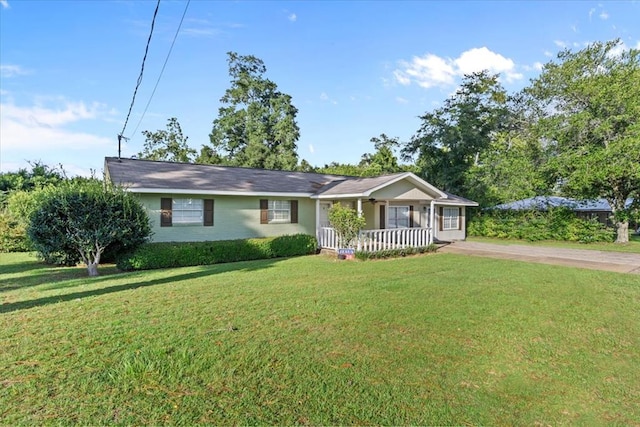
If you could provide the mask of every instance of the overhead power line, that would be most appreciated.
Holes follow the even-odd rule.
[[[163,65],[157,80],[150,97],[138,122],[135,128],[130,137],[132,138],[138,129],[145,115],[153,97],[159,84],[175,43],[179,33],[189,6],[190,0],[187,0],[186,5],[177,29]]]
[[[158,0],[152,20],[150,33],[147,42],[140,72],[134,91],[132,99],[126,119],[122,130],[118,136],[119,143],[123,136],[133,107],[138,89],[142,81],[143,74],[150,43],[151,40],[160,3],[160,0]]]

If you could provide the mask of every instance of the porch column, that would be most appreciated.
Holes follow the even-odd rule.
[[[362,200],[363,199],[359,198],[357,200],[357,212],[359,217],[362,217],[363,215],[362,204]]]
[[[317,241],[319,246],[321,246],[320,231],[320,200],[316,198],[315,204],[315,208],[316,228],[316,235]]]
[[[435,202],[433,199],[430,204],[430,213],[429,224],[431,229],[430,232],[429,240],[429,244],[432,244],[434,240],[434,236],[436,228],[435,225]]]

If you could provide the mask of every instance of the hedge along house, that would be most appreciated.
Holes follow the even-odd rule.
[[[372,250],[411,246],[424,246],[436,241],[464,240],[465,236],[465,208],[478,203],[442,191],[411,173],[400,173],[370,178],[363,178],[321,174],[142,160],[107,157],[105,161],[105,178],[138,195],[149,215],[153,229],[153,241],[161,242],[208,241],[277,236],[300,233],[317,236],[320,248],[337,249],[338,242],[328,219],[329,207],[338,202],[354,208],[366,219],[366,230],[361,231],[357,244],[359,249]]]

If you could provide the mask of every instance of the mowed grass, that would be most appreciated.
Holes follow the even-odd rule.
[[[640,235],[630,234],[628,243],[622,244],[611,243],[603,242],[585,243],[562,241],[540,241],[532,242],[524,240],[506,239],[483,237],[468,237],[467,240],[476,242],[511,245],[515,244],[520,245],[545,246],[574,249],[581,249],[605,251],[618,252],[636,253],[640,254]]]
[[[640,425],[640,281],[638,276],[448,254],[437,254],[383,261],[349,262],[318,256],[122,274],[105,267],[100,278],[86,278],[84,269],[48,268],[21,254],[0,254],[0,419],[2,424],[17,425],[70,424],[93,425],[223,424],[400,425]]]

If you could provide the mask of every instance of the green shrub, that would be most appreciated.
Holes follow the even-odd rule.
[[[493,237],[509,239],[517,239],[533,241],[548,240],[554,240],[584,242],[611,242],[616,238],[613,230],[606,227],[595,219],[586,220],[577,217],[573,211],[567,208],[553,208],[545,211],[528,210],[524,211],[504,210],[495,210],[478,212],[475,216],[471,217],[467,227],[467,235],[472,236]]]
[[[0,253],[5,252],[27,252],[32,250],[26,233],[26,225],[22,222],[18,220],[8,213],[0,213]]]
[[[276,237],[202,242],[185,242],[151,243],[144,244],[135,251],[119,256],[116,262],[118,268],[124,271],[182,267],[252,260],[313,254],[317,249],[317,242],[315,237],[303,234]]]
[[[435,252],[437,249],[437,245],[431,243],[431,245],[420,247],[412,247],[374,251],[355,251],[355,258],[363,261],[373,259],[382,259],[402,257],[410,255],[421,254],[431,252]]]

